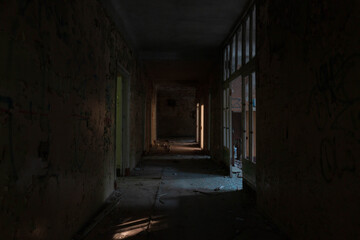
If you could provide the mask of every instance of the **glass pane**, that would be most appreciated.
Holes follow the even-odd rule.
[[[223,93],[223,145],[226,146],[226,91],[224,88]]]
[[[229,132],[230,124],[230,117],[229,100],[230,100],[229,97],[230,94],[229,93],[230,89],[228,87],[226,90],[226,115],[227,125],[226,123],[227,131],[227,148],[229,148],[230,144],[230,130]]]
[[[256,53],[256,8],[255,5],[252,13],[252,57],[254,57]]]
[[[246,37],[245,35],[246,42],[246,46],[245,59],[245,63],[248,63],[249,62],[250,50],[250,17],[247,17],[246,24]]]
[[[226,146],[226,128],[223,128],[223,146],[227,147]]]
[[[226,51],[225,55],[226,53],[225,64],[225,72],[226,76],[225,77],[227,80],[228,76],[228,47],[227,45],[225,51]]]
[[[230,64],[230,45],[227,45],[227,57],[226,70],[227,74],[226,77],[229,78],[230,74],[229,70]]]
[[[245,137],[245,150],[244,155],[247,160],[249,156],[249,130],[250,132],[249,125],[249,77],[247,76],[246,75],[244,83],[245,85],[245,105],[244,114],[246,114],[244,127],[245,127],[246,132]]]
[[[252,74],[252,99],[253,105],[252,103],[253,111],[253,125],[252,123],[253,129],[253,155],[252,153],[253,157],[252,161],[255,163],[256,163],[256,74],[254,71]]]
[[[226,90],[223,90],[223,107],[225,110],[226,106]]]
[[[252,74],[252,99],[253,101],[252,100],[253,111],[256,111],[256,74],[254,71]]]
[[[241,93],[242,88],[241,83],[242,85],[241,78],[242,77],[239,77],[237,78],[231,82],[230,86],[231,86],[232,95],[231,96],[231,100],[232,112],[241,112],[242,105],[241,104],[241,97],[242,91]]]
[[[242,111],[242,82],[241,77],[239,77],[235,79],[235,80],[231,82],[231,89],[232,93],[231,98],[231,103],[232,109],[231,107],[232,127],[232,138],[233,140],[232,144],[233,146],[234,166],[241,168],[241,162],[240,162],[242,155],[242,134],[243,130],[241,125]]]
[[[231,110],[227,109],[227,121],[228,119],[227,126],[227,146],[229,149],[230,143],[230,127],[229,129],[230,125],[230,117],[229,119],[230,115],[230,111]]]
[[[232,41],[231,52],[231,73],[235,72],[235,69],[236,65],[235,67],[236,51],[236,33],[233,37]]]
[[[224,108],[223,110],[223,126],[225,129],[226,125],[226,113]]]
[[[237,70],[238,68],[239,70],[242,65],[242,27],[240,27],[238,33],[237,32],[238,36],[238,44],[237,42],[238,48],[238,55],[237,66]]]
[[[224,51],[223,68],[223,75],[224,73],[223,79],[225,82],[226,78],[226,64],[227,60],[226,49]]]
[[[229,88],[225,89],[225,108],[228,108],[229,104],[228,103],[229,89],[227,89]]]

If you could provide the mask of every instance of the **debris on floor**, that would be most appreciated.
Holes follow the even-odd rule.
[[[225,186],[221,186],[216,188],[215,187],[214,191],[219,191],[225,188],[223,187]]]
[[[205,195],[212,196],[219,195],[215,193],[215,194],[210,192],[206,192],[198,190],[194,190],[193,192],[198,193],[204,194]]]
[[[281,240],[286,239],[273,230],[269,230],[267,222],[258,213],[252,201],[248,201],[245,193],[242,189],[242,178],[232,178],[226,177],[225,173],[218,165],[201,155],[194,155],[190,157],[183,155],[176,156],[176,162],[168,154],[160,156],[151,156],[141,162],[141,171],[135,170],[139,176],[132,176],[119,180],[117,184],[122,193],[121,200],[109,215],[105,217],[89,234],[84,240],[110,240],[127,238],[133,240],[154,240],[158,239],[185,240],[254,239]]]

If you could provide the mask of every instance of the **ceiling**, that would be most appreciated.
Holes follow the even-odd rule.
[[[221,45],[229,34],[246,8],[250,0],[132,0],[100,0],[127,42],[135,51],[142,61],[148,79],[152,81],[156,86],[173,87],[179,86],[186,87],[206,87],[210,74],[216,74],[219,65]]]
[[[179,59],[213,55],[219,48],[224,40],[231,30],[247,4],[248,0],[227,0],[223,1],[217,0],[101,0],[122,33],[126,35],[125,37],[138,53],[140,57],[147,59]]]
[[[165,86],[183,86],[197,87],[201,83],[208,80],[208,76],[212,71],[214,67],[214,62],[210,60],[174,60],[170,61],[162,60],[149,60],[145,62],[145,66],[147,77],[154,80],[158,85]]]

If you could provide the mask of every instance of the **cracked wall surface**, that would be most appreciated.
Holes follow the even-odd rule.
[[[130,72],[130,113],[130,132],[132,136],[130,146],[130,164],[135,166],[143,147],[144,79],[134,53],[127,46],[98,1],[17,1],[0,1],[0,179],[0,239],[69,239],[94,213],[114,189],[114,159],[115,79],[120,65]]]
[[[258,10],[258,34],[257,38],[258,70],[257,93],[258,98],[257,121],[258,134],[257,141],[258,160],[257,165],[257,198],[260,209],[273,220],[294,239],[358,239],[360,224],[359,218],[360,186],[360,134],[360,87],[359,83],[360,51],[358,27],[360,23],[359,13],[360,7],[358,1],[284,1],[259,1]]]

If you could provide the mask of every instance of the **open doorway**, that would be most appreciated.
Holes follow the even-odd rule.
[[[157,90],[157,105],[156,109],[157,119],[157,140],[165,139],[182,138],[191,139],[195,142],[196,133],[195,110],[195,99],[196,93],[195,88],[191,87],[173,86],[159,86]]]
[[[203,149],[204,149],[204,104],[201,104],[200,111],[200,148]]]
[[[238,78],[231,82],[231,103],[232,133],[231,138],[232,136],[232,156],[233,156],[231,164],[233,168],[232,172],[238,174],[236,175],[241,175],[242,164],[241,160],[243,156],[243,140],[242,135],[244,131],[242,124],[243,111],[242,104],[242,84],[241,77]]]
[[[200,141],[200,105],[198,102],[196,105],[196,142],[199,143]]]
[[[256,75],[255,72],[244,76],[239,76],[229,83],[229,90],[226,90],[223,101],[232,103],[226,108],[224,108],[224,146],[229,147],[230,165],[231,173],[241,177],[243,165],[245,160],[254,164],[256,163],[256,86]]]
[[[185,149],[191,149],[198,154],[200,137],[197,130],[199,126],[198,121],[198,115],[201,113],[197,111],[196,102],[196,89],[193,87],[174,85],[169,86],[157,86],[156,99],[156,135],[157,137],[152,146],[149,153],[153,154],[156,153],[160,153],[173,154],[181,152]]]

